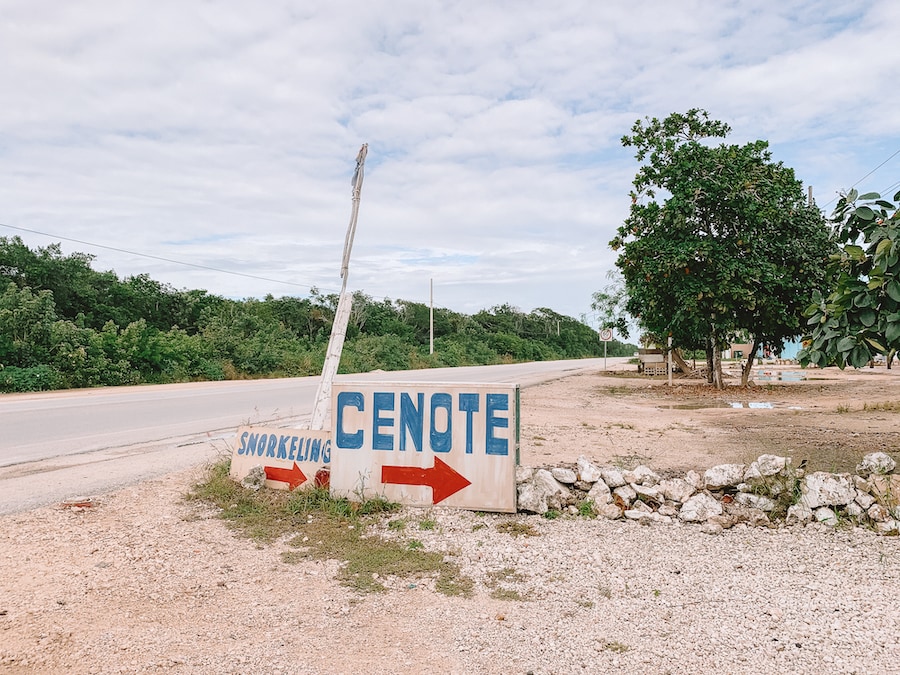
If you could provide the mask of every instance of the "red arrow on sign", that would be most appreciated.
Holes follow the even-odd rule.
[[[267,480],[288,483],[291,491],[307,480],[307,478],[295,461],[292,468],[284,468],[265,466],[264,468]]]
[[[421,485],[431,487],[433,492],[433,504],[437,504],[471,484],[472,483],[439,458],[434,457],[434,466],[430,468],[399,466],[382,466],[381,483],[388,484]]]

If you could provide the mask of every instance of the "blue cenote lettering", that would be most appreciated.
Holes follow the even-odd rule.
[[[330,439],[312,438],[299,435],[257,433],[245,430],[240,436],[237,454],[242,455],[263,457],[289,461],[330,463],[331,445]]]
[[[338,393],[336,403],[336,447],[343,449],[361,449],[369,443],[372,450],[404,451],[410,448],[421,453],[425,447],[436,453],[447,453],[457,449],[471,455],[475,450],[476,436],[484,439],[484,452],[488,455],[509,455],[509,440],[498,436],[498,430],[509,428],[510,395],[505,393],[432,393],[426,402],[425,393],[389,392],[374,392],[368,401],[363,392],[343,391]],[[347,418],[348,408],[365,413],[366,424],[357,427],[349,424]],[[462,448],[453,448],[453,425],[460,425],[465,431]]]

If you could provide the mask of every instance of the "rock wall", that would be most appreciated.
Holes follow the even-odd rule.
[[[698,524],[705,533],[716,534],[739,523],[769,527],[817,522],[830,527],[845,522],[868,527],[883,535],[900,534],[900,474],[894,473],[897,464],[889,455],[880,452],[866,455],[857,467],[855,475],[820,472],[806,473],[802,467],[794,467],[790,458],[764,454],[749,465],[725,464],[712,467],[703,473],[691,471],[682,476],[663,477],[644,465],[628,470],[598,466],[582,455],[574,465],[543,468],[517,467],[518,511],[546,515],[553,513],[589,514],[612,519],[625,518],[647,524],[679,521]]]

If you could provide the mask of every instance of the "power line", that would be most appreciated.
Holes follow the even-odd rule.
[[[868,173],[851,186],[851,189],[857,185],[870,176],[883,166],[894,157],[900,154],[900,148],[894,152],[894,153]]]
[[[0,222],[0,226],[13,230],[46,236],[52,239],[57,239],[82,244],[88,246],[136,256],[204,270],[286,285],[305,289],[309,291],[315,284],[304,284],[250,274],[158,256],[129,250],[79,239],[49,233],[19,226],[15,226]],[[391,300],[388,296],[369,295],[372,300]],[[403,300],[407,302],[419,302],[419,304],[427,304],[427,302],[408,299],[394,298],[398,301]],[[336,289],[317,287],[320,291],[339,293]]]
[[[882,189],[879,194],[883,196],[891,196],[890,193],[893,190],[900,187],[900,181],[898,181],[887,187]]]
[[[0,223],[0,226],[11,229],[26,232],[77,243],[89,246],[156,260],[215,272],[292,286],[309,290],[312,285],[301,284],[293,282],[265,277],[193,263],[128,250],[69,237],[52,234],[27,228]]]
[[[0,223],[0,226],[11,229],[46,236],[52,239],[58,239],[77,243],[89,246],[127,254],[200,269],[258,280],[282,284],[310,290],[315,284],[304,284],[250,274],[177,260],[149,254],[141,253],[120,248],[44,232],[32,229]],[[320,291],[339,293],[337,289],[317,287]],[[388,300],[388,296],[368,296],[375,300]]]
[[[894,152],[885,160],[849,187],[850,190],[854,188],[867,178],[875,173],[879,169],[900,153],[900,148]],[[831,203],[836,201],[839,198],[836,196],[824,204],[821,208],[827,207]]]

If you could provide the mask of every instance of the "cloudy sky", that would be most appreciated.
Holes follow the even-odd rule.
[[[342,246],[351,211],[350,181],[359,147],[368,142],[368,158],[348,287],[375,297],[427,302],[432,278],[435,305],[469,313],[507,302],[525,311],[541,306],[590,321],[590,293],[604,286],[615,259],[607,244],[627,212],[635,159],[619,140],[636,119],[699,107],[734,127],[729,142],[769,139],[774,158],[793,168],[826,210],[839,190],[852,187],[895,193],[900,175],[899,3],[894,0],[763,0],[751,3],[726,0],[533,1],[525,0],[307,0],[303,2],[84,1],[0,0],[0,236],[19,236],[33,248],[60,241],[64,251],[96,254],[95,269],[114,269],[121,277],[144,273],[180,288],[202,288],[228,297],[307,295],[311,286],[337,292]]]

